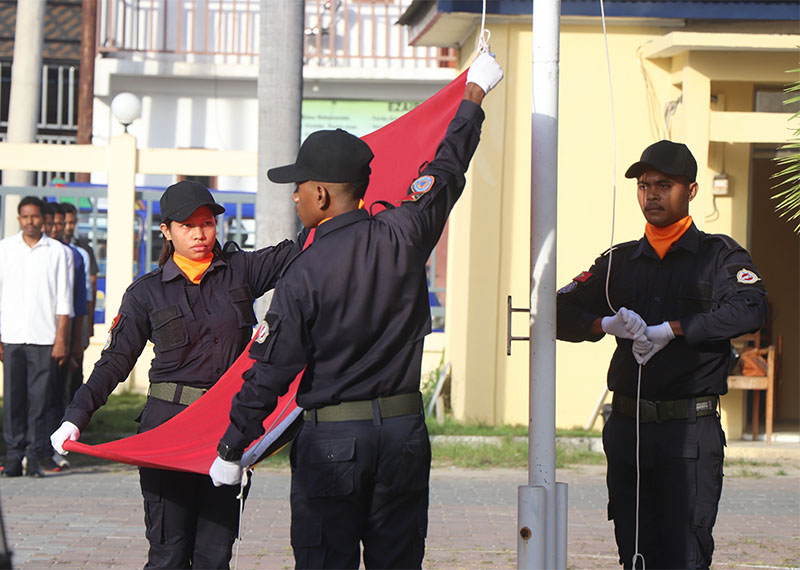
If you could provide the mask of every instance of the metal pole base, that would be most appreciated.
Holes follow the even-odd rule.
[[[517,539],[518,557],[517,566],[518,570],[546,569],[546,489],[541,486],[518,486],[518,532]]]

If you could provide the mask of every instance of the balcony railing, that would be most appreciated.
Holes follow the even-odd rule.
[[[258,54],[260,19],[260,0],[101,0],[98,7],[98,35],[99,51],[103,53],[130,52],[147,55],[170,54],[198,57],[224,57],[226,61],[252,62]],[[455,50],[444,48],[409,46],[406,28],[394,24],[412,0],[305,0],[304,63],[311,66],[328,67],[424,68],[453,67],[455,62]]]

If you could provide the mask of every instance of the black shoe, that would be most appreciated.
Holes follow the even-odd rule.
[[[48,457],[44,457],[38,461],[38,467],[45,472],[49,473],[53,472],[57,472],[61,470],[61,469],[50,456],[46,456]]]
[[[4,477],[20,477],[23,473],[22,463],[21,460],[14,460],[6,463],[0,473]]]
[[[39,478],[44,477],[44,473],[36,460],[27,457],[26,473],[25,473],[28,477],[32,477]]]
[[[37,467],[45,472],[56,472],[60,471],[60,468],[54,461],[51,457],[47,456],[40,459],[37,464]]]
[[[52,456],[52,460],[59,470],[66,470],[70,468],[70,464],[66,458],[62,455],[61,455],[56,452],[54,452]]]

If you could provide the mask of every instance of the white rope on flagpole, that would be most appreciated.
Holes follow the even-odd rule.
[[[616,199],[617,193],[616,180],[617,146],[616,142],[615,109],[613,94],[613,86],[604,5],[604,0],[600,0],[600,6],[607,70],[610,103],[612,150],[612,202],[611,235],[608,264],[605,285],[605,292],[607,304],[612,312],[617,313],[616,309],[611,302],[609,292],[609,286],[613,256],[616,212]],[[636,427],[635,450],[636,478],[635,522],[634,553],[632,560],[632,567],[636,568],[636,560],[641,558],[642,570],[646,569],[645,558],[639,551],[640,480],[641,476],[640,459],[640,439],[639,406],[641,389],[642,365],[639,364],[638,371],[636,405]],[[603,399],[608,390],[606,388]]]
[[[481,30],[478,36],[477,43],[477,53],[490,53],[490,48],[489,44],[491,33],[485,26],[486,10],[486,0],[483,0],[481,23]]]

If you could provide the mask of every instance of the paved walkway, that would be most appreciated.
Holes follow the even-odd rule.
[[[143,567],[147,550],[137,472],[132,467],[107,465],[82,467],[38,479],[2,479],[2,509],[15,569],[134,569]],[[475,470],[436,468],[432,471],[430,521],[425,568],[436,569],[512,568],[516,566],[517,486],[527,483],[525,470]],[[754,467],[745,462],[728,466],[718,522],[715,529],[717,547],[713,568],[800,568],[800,462],[795,455],[762,464]],[[294,568],[289,541],[289,471],[258,468],[245,513],[243,537],[237,566],[242,570]],[[558,480],[569,484],[569,511],[568,564],[571,569],[618,568],[611,524],[605,519],[606,496],[603,465],[558,470]]]

